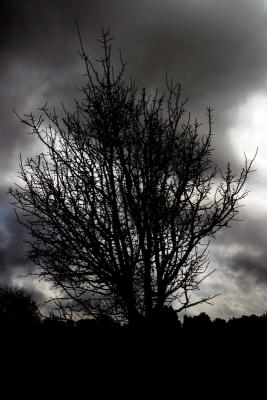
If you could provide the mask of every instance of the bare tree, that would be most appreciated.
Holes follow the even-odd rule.
[[[160,96],[157,91],[154,96],[149,95],[145,89],[138,91],[132,79],[125,79],[125,64],[122,58],[118,72],[113,68],[111,56],[111,40],[108,32],[103,31],[99,41],[103,51],[103,57],[95,63],[91,62],[84,49],[80,34],[81,56],[86,68],[86,82],[81,89],[82,98],[76,101],[75,112],[70,112],[63,107],[64,116],[60,118],[57,112],[44,105],[40,116],[27,115],[20,119],[39,139],[46,150],[37,156],[20,162],[20,174],[23,184],[10,189],[16,208],[22,210],[23,218],[18,216],[19,222],[25,225],[32,237],[28,257],[40,268],[38,274],[43,278],[53,283],[53,287],[62,290],[56,300],[59,308],[95,315],[103,313],[123,318],[132,323],[141,318],[149,319],[153,314],[162,312],[167,305],[174,304],[178,312],[199,303],[208,301],[213,297],[209,296],[192,302],[190,294],[199,289],[199,285],[207,275],[209,240],[222,228],[227,226],[238,214],[241,200],[247,195],[244,185],[251,170],[252,161],[247,160],[238,175],[234,175],[229,164],[223,174],[211,161],[212,110],[208,109],[206,133],[200,133],[198,121],[191,121],[181,97],[181,87],[167,80],[166,95]]]

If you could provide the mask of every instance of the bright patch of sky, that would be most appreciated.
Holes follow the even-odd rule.
[[[256,148],[258,151],[254,164],[255,172],[248,183],[249,195],[245,201],[246,204],[252,211],[254,207],[257,213],[260,209],[267,214],[267,130],[267,94],[259,93],[248,98],[237,110],[235,114],[234,123],[228,132],[231,145],[235,152],[238,159],[242,162],[244,161],[244,152],[249,160],[255,155]]]

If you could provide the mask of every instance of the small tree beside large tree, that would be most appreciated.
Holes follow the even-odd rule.
[[[1,329],[12,327],[18,325],[28,327],[39,324],[41,315],[35,302],[32,300],[31,295],[24,290],[15,286],[4,284],[0,284],[0,323]]]
[[[20,163],[20,177],[23,183],[10,189],[16,208],[23,211],[17,214],[19,222],[25,226],[32,237],[28,256],[39,269],[37,273],[62,293],[55,299],[60,309],[95,316],[103,313],[135,323],[141,319],[149,319],[162,312],[171,303],[178,312],[194,305],[211,300],[211,295],[192,302],[191,293],[198,290],[201,283],[208,273],[208,245],[211,238],[237,216],[241,202],[247,194],[244,187],[253,162],[247,160],[238,175],[234,175],[229,164],[223,174],[211,161],[212,110],[208,109],[206,133],[201,133],[197,121],[192,122],[181,98],[181,87],[167,80],[167,94],[151,96],[145,89],[138,91],[133,80],[125,78],[125,64],[121,58],[121,68],[116,72],[112,65],[110,36],[103,30],[100,42],[103,52],[102,58],[95,64],[90,61],[81,42],[81,55],[86,68],[86,81],[81,90],[81,99],[76,101],[76,106],[73,112],[63,109],[64,115],[61,119],[56,111],[52,111],[45,105],[40,116],[28,115],[21,119],[39,139],[45,150],[38,155]]]

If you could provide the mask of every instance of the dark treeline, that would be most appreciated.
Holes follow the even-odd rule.
[[[154,334],[167,332],[169,334],[185,333],[188,334],[198,332],[213,332],[224,333],[238,331],[247,332],[260,331],[267,332],[267,312],[261,316],[253,315],[244,315],[238,318],[232,318],[227,321],[218,317],[212,321],[208,315],[203,312],[195,316],[183,315],[183,322],[178,318],[177,313],[171,306],[165,306],[159,313],[154,313],[150,319],[141,319],[133,325],[114,320],[111,316],[104,314],[97,319],[91,318],[87,318],[83,319],[66,317],[62,318],[52,313],[48,316],[42,316],[36,304],[29,293],[23,289],[9,285],[0,285],[0,323],[1,331],[23,329],[29,330],[34,329],[45,332],[71,332],[79,334],[110,334],[121,335],[133,332],[135,334],[148,332]]]
[[[1,332],[16,330],[24,331],[35,330],[48,334],[55,334],[60,333],[84,335],[102,335],[106,336],[115,335],[121,336],[145,334],[154,334],[161,333],[186,335],[208,333],[227,334],[231,334],[236,332],[244,334],[249,333],[262,333],[267,334],[267,312],[262,315],[244,315],[238,318],[231,318],[227,321],[223,319],[219,318],[212,320],[207,314],[203,312],[195,316],[184,315],[182,322],[177,316],[175,312],[172,308],[166,307],[165,312],[160,316],[156,316],[149,321],[140,322],[138,325],[132,326],[112,319],[111,317],[104,315],[98,319],[89,318],[85,319],[63,319],[52,314],[46,317],[38,314],[34,308],[34,315],[30,317],[28,313],[22,313],[21,308],[17,312],[13,310],[9,313],[0,305],[0,322]]]
[[[204,313],[194,316],[183,316],[183,322],[179,320],[174,310],[170,307],[165,307],[164,312],[148,321],[132,326],[114,321],[112,318],[104,315],[98,319],[64,320],[52,315],[44,317],[37,313],[35,307],[31,307],[30,314],[34,309],[34,318],[19,318],[19,314],[14,311],[10,312],[12,303],[8,302],[10,308],[0,306],[0,332],[3,356],[7,365],[16,360],[16,367],[24,369],[26,365],[36,366],[35,374],[48,374],[54,377],[69,370],[73,374],[84,376],[85,381],[93,382],[96,376],[120,377],[125,376],[133,380],[129,371],[137,365],[136,373],[140,381],[145,377],[148,370],[162,379],[163,375],[173,374],[176,380],[178,372],[188,377],[188,371],[196,371],[197,367],[205,374],[205,368],[213,366],[220,366],[231,361],[229,368],[234,369],[241,365],[247,365],[248,357],[253,358],[264,351],[267,334],[267,313],[260,316],[253,315],[236,318],[232,318],[228,321],[218,318],[212,321],[208,315]],[[8,313],[13,316],[7,318]]]
[[[0,333],[4,350],[11,351],[16,354],[22,351],[24,357],[31,353],[39,359],[60,360],[71,357],[82,357],[89,362],[109,359],[114,360],[121,357],[125,360],[149,359],[153,364],[153,359],[162,356],[178,355],[189,362],[191,358],[221,358],[233,353],[237,357],[250,351],[257,352],[264,348],[267,335],[267,313],[260,316],[252,315],[229,319],[228,321],[218,318],[212,321],[206,313],[201,313],[196,316],[185,315],[181,322],[172,307],[165,307],[161,313],[153,316],[150,320],[140,320],[139,324],[132,325],[112,320],[111,316],[103,315],[97,319],[64,319],[52,314],[48,317],[42,316],[30,295],[22,289],[15,288],[11,286],[0,286]]]

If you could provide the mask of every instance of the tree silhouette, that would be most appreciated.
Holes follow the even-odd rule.
[[[211,160],[212,110],[208,109],[206,133],[200,133],[200,124],[196,121],[192,122],[185,108],[186,102],[181,99],[181,87],[166,78],[167,94],[160,96],[157,91],[153,97],[144,89],[139,92],[133,79],[125,79],[125,64],[122,58],[118,71],[113,67],[111,53],[111,39],[108,32],[103,31],[99,41],[104,54],[97,63],[92,63],[85,51],[78,28],[81,47],[80,53],[86,69],[85,83],[80,90],[82,96],[72,113],[63,106],[63,117],[46,105],[42,107],[40,116],[26,115],[21,119],[39,139],[44,148],[43,152],[20,163],[20,177],[23,183],[10,189],[17,210],[22,210],[23,218],[17,213],[18,219],[28,230],[32,237],[28,256],[40,269],[40,276],[54,285],[62,294],[54,298],[59,308],[96,316],[103,313],[135,323],[143,319],[151,319],[155,315],[163,315],[165,307],[175,303],[177,312],[213,298],[209,295],[194,302],[189,294],[199,289],[199,285],[207,275],[208,259],[207,249],[210,239],[222,228],[227,226],[238,214],[241,200],[247,195],[244,185],[251,170],[252,161],[247,160],[237,176],[233,173],[228,163],[225,172],[220,172]]]
[[[8,327],[16,325],[33,326],[31,325],[35,324],[40,321],[40,314],[36,303],[32,300],[31,295],[27,293],[24,289],[19,288],[9,285],[0,285],[0,320],[2,327]]]

